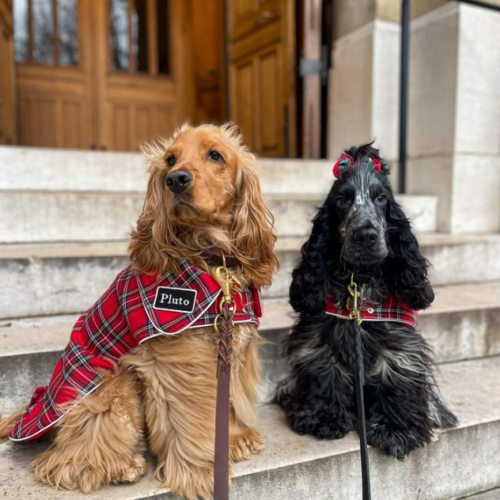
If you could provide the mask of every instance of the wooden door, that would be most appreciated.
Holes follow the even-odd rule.
[[[156,137],[168,137],[186,118],[187,86],[185,82],[187,45],[183,28],[185,20],[184,2],[177,0],[112,0],[96,2],[95,23],[95,48],[97,65],[98,125],[99,147],[104,150],[137,150],[141,143]]]
[[[228,28],[230,68],[230,116],[240,127],[246,142],[253,151],[263,156],[277,157],[296,156],[295,55],[295,8],[293,0],[228,0],[227,4],[229,24]]]
[[[12,0],[0,0],[0,56],[2,76],[0,79],[0,144],[16,144],[15,98],[15,73],[14,54],[13,33]]]
[[[58,0],[46,1],[32,0],[14,0],[15,49],[17,65],[17,98],[19,141],[20,145],[68,148],[91,148],[95,141],[91,125],[92,112],[91,101],[91,55],[89,49],[90,29],[89,20],[90,8],[93,0]]]
[[[184,0],[14,0],[14,25],[17,74],[17,112],[19,119],[19,144],[29,146],[134,151],[144,142],[159,136],[169,136],[186,117],[186,103],[189,90],[184,83],[185,76],[186,44],[184,38]]]

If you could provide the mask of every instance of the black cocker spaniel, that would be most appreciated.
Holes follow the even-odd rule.
[[[311,434],[320,438],[337,439],[357,428],[356,402],[354,391],[355,352],[353,322],[349,320],[347,285],[353,272],[361,291],[362,336],[364,349],[365,393],[368,444],[402,460],[408,453],[430,441],[434,427],[448,428],[457,425],[457,419],[446,407],[438,393],[433,374],[432,350],[419,332],[415,311],[427,308],[435,297],[427,276],[428,261],[420,254],[418,244],[406,216],[395,200],[388,180],[389,168],[370,144],[348,150],[336,164],[334,172],[338,178],[313,222],[312,233],[303,247],[300,265],[294,270],[289,302],[300,315],[285,343],[285,354],[290,366],[290,373],[278,388],[277,398],[294,430],[301,434]]]

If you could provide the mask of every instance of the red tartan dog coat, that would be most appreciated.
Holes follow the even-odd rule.
[[[363,322],[368,321],[398,322],[403,323],[418,331],[418,313],[409,307],[403,302],[392,296],[388,295],[385,301],[379,304],[373,304],[363,301],[360,304],[359,309],[363,319]],[[332,297],[328,297],[325,314],[333,315],[342,319],[351,320],[350,311],[339,303],[335,303]]]
[[[45,433],[71,409],[71,402],[86,396],[98,388],[104,376],[98,370],[113,370],[119,358],[143,342],[156,336],[177,334],[187,329],[213,325],[219,304],[217,300],[221,292],[220,286],[209,274],[202,272],[186,261],[179,264],[180,274],[176,275],[170,272],[165,275],[135,275],[130,266],[120,273],[110,287],[91,309],[78,320],[73,329],[69,343],[56,366],[48,386],[36,388],[25,414],[11,432],[10,437],[12,441],[24,441],[36,438]],[[261,315],[261,304],[259,291],[254,288],[245,288],[233,297],[236,302],[235,323],[252,323],[257,326]]]

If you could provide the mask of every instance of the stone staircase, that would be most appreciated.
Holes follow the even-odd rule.
[[[141,210],[147,179],[143,157],[137,154],[66,151],[28,148],[0,148],[0,369],[0,410],[3,414],[24,404],[35,386],[45,384],[79,314],[92,305],[127,262],[127,236]],[[438,377],[442,392],[460,419],[459,428],[441,434],[436,442],[412,454],[405,462],[398,462],[371,449],[373,499],[448,500],[473,495],[500,487],[500,387],[500,235],[453,236],[435,233],[437,222],[437,199],[429,196],[399,196],[399,200],[411,218],[424,252],[433,265],[431,277],[436,289],[436,303],[421,315],[422,332],[432,345],[439,365]],[[341,441],[323,442],[291,433],[280,411],[273,404],[261,407],[261,422],[267,449],[252,461],[236,465],[232,499],[361,499],[358,436],[350,435]],[[277,252],[282,266],[272,287],[264,293],[264,315],[261,332],[266,341],[261,351],[265,376],[263,392],[269,394],[284,367],[279,355],[279,341],[287,332],[294,318],[286,299],[292,270],[298,258],[300,247],[310,229],[310,220],[332,184],[331,161],[261,160],[259,164],[263,192],[276,218]],[[81,498],[77,493],[55,492],[36,483],[26,469],[32,454],[47,445],[36,443],[20,445],[0,444],[0,498]],[[150,475],[135,485],[113,487],[85,497],[91,499],[115,498],[120,499],[172,498],[156,486]],[[500,498],[494,493],[485,493],[476,500],[491,500]]]

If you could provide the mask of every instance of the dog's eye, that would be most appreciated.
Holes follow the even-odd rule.
[[[208,158],[213,161],[217,162],[221,162],[223,159],[222,155],[217,151],[213,150],[209,152]]]
[[[384,195],[378,195],[375,200],[377,204],[383,205],[384,204],[387,202],[387,197]]]
[[[175,156],[172,155],[168,157],[166,161],[169,166],[174,166],[176,162],[176,160]]]
[[[343,197],[340,197],[336,199],[336,206],[342,209],[346,208],[349,204],[349,200]]]

